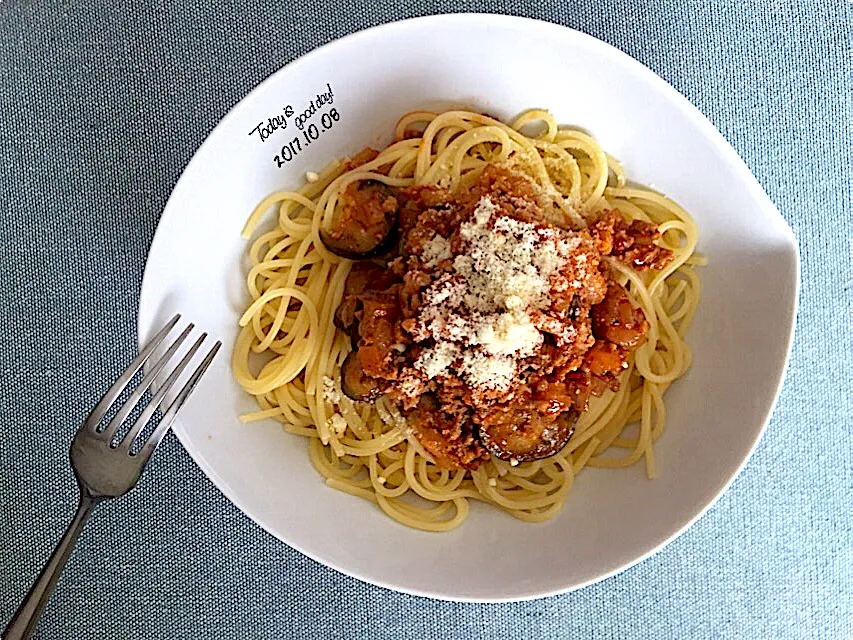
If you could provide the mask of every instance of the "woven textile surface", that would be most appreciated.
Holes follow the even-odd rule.
[[[166,199],[194,151],[222,116],[262,79],[309,50],[353,31],[406,17],[457,11],[510,13],[547,20],[582,30],[632,55],[670,82],[704,112],[741,155],[795,231],[802,253],[802,287],[795,344],[784,390],[766,435],[741,476],[707,515],[663,551],[624,573],[572,594],[519,604],[485,605],[444,603],[393,593],[338,574],[297,553],[257,527],[218,492],[170,435],[137,490],[100,510],[88,525],[36,634],[43,639],[237,639],[678,638],[850,639],[853,635],[853,270],[853,89],[852,2],[844,0],[586,0],[509,2],[421,0],[387,2],[234,0],[211,3],[197,1],[0,0],[0,622],[9,618],[71,517],[76,491],[66,452],[75,427],[136,351],[136,306],[147,252]]]

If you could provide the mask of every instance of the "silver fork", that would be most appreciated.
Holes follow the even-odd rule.
[[[139,415],[126,435],[115,444],[117,430],[130,416],[155,378],[161,374],[194,327],[191,323],[149,369],[137,388],[133,391],[111,420],[104,427],[100,426],[111,406],[128,389],[133,378],[163,343],[180,318],[177,314],[151,341],[103,397],[76,433],[70,449],[71,462],[80,490],[79,502],[74,518],[32,587],[3,633],[2,640],[22,640],[30,637],[89,515],[100,502],[123,495],[135,486],[144,468],[183,405],[213,360],[221,345],[219,341],[212,347],[169,405],[149,437],[143,441],[140,435],[207,337],[206,333],[201,335],[174,368]]]

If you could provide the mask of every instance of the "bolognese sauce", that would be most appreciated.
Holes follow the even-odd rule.
[[[342,389],[352,400],[371,401],[383,394],[399,406],[419,442],[441,467],[475,469],[491,456],[515,463],[556,455],[567,443],[591,396],[618,389],[630,355],[644,342],[650,324],[615,278],[608,261],[617,260],[639,271],[664,268],[673,258],[672,252],[656,243],[660,236],[656,225],[638,220],[628,221],[616,210],[601,211],[585,228],[573,228],[537,192],[536,186],[524,175],[489,164],[473,182],[452,192],[436,186],[393,188],[372,180],[350,184],[341,200],[341,213],[322,237],[330,252],[355,260],[335,317],[336,326],[352,338],[352,350],[342,366]]]

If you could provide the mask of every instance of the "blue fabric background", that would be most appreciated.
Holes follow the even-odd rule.
[[[786,385],[769,430],[748,467],[720,502],[687,533],[653,558],[618,576],[573,594],[528,603],[484,606],[434,602],[381,590],[330,571],[276,541],[245,518],[218,493],[170,436],[137,491],[96,513],[59,586],[37,636],[48,639],[497,638],[806,638],[839,639],[853,637],[853,228],[851,201],[852,2],[844,0],[600,0],[507,2],[422,0],[388,2],[235,0],[214,3],[57,0],[3,0],[0,4],[0,620],[8,619],[69,519],[76,492],[67,462],[67,447],[75,427],[134,353],[136,304],[146,253],[166,198],[195,149],[224,113],[264,77],[310,49],[355,30],[404,17],[447,11],[492,11],[527,15],[568,25],[605,40],[645,63],[693,101],[735,146],[794,229],[802,248],[803,280],[797,337]]]

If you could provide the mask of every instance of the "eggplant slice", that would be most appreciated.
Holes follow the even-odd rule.
[[[344,361],[341,370],[341,389],[346,396],[355,401],[371,401],[375,399],[379,396],[380,392],[378,381],[364,373],[357,351],[351,351]]]
[[[493,455],[499,459],[507,461],[515,460],[519,462],[543,459],[559,453],[566,445],[574,432],[579,413],[572,411],[562,413],[554,420],[532,409],[512,409],[491,414],[487,425],[479,427],[478,434],[482,445]]]
[[[361,307],[358,296],[367,292],[376,291],[383,291],[399,281],[398,277],[386,267],[367,261],[361,261],[354,264],[346,280],[343,298],[335,312],[334,317],[335,326],[345,331],[349,331],[356,322],[355,312]]]
[[[393,189],[376,180],[367,180],[350,184],[341,195],[337,211],[329,229],[320,229],[321,240],[328,250],[342,257],[355,260],[375,257],[388,252],[394,247],[397,239],[399,203]]]
[[[348,332],[356,321],[355,314],[358,303],[358,298],[354,295],[345,295],[335,312],[333,319],[335,327]]]
[[[350,337],[351,345],[353,350],[357,350],[359,344],[360,338],[359,321],[355,318],[348,331]]]

